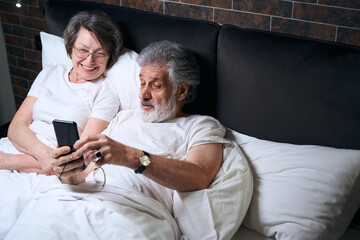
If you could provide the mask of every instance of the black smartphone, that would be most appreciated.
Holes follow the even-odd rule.
[[[75,150],[73,147],[74,143],[79,139],[79,136],[76,122],[72,121],[68,121],[64,120],[54,119],[53,124],[58,144],[59,147],[66,146],[72,147],[71,148],[71,152],[74,152]],[[85,163],[80,167],[77,168],[79,169],[85,169]],[[81,159],[83,159],[83,156],[81,156]]]

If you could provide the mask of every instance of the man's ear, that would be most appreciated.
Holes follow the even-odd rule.
[[[189,84],[186,82],[182,83],[178,86],[178,99],[179,101],[183,101],[186,97],[188,93],[189,89]]]

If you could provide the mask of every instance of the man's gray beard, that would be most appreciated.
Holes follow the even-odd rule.
[[[141,110],[141,117],[142,121],[147,122],[153,123],[157,123],[172,119],[175,115],[176,103],[176,96],[174,93],[170,98],[166,106],[163,107],[154,103],[150,101],[141,101],[141,104],[146,103],[144,104],[150,105],[155,107],[154,111],[148,112],[142,109]]]

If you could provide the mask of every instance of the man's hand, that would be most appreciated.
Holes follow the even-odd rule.
[[[151,163],[143,173],[143,175],[168,188],[183,192],[199,190],[207,188],[216,175],[223,161],[223,147],[221,143],[209,143],[193,147],[188,151],[185,161],[158,156],[150,154]],[[73,158],[78,158],[82,155],[88,153],[88,159],[96,160],[95,152],[98,151],[101,153],[101,157],[96,163],[97,166],[108,164],[124,166],[134,170],[140,166],[139,157],[143,154],[141,150],[125,145],[110,138],[103,134],[91,135],[79,140],[73,145],[76,150],[73,154]]]
[[[128,157],[127,155],[131,149],[127,146],[120,143],[110,138],[103,134],[98,134],[96,135],[90,135],[79,140],[74,144],[74,148],[79,150],[72,154],[74,158],[78,158],[82,155],[86,156],[86,162],[91,161],[95,161],[96,159],[95,152],[98,151],[101,153],[101,157],[96,163],[97,167],[106,164],[111,164],[132,167],[128,165],[131,164],[128,160],[127,162]]]

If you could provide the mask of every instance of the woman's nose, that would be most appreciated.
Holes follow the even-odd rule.
[[[89,54],[84,60],[84,61],[88,63],[92,63],[96,61],[94,54],[90,53]]]

